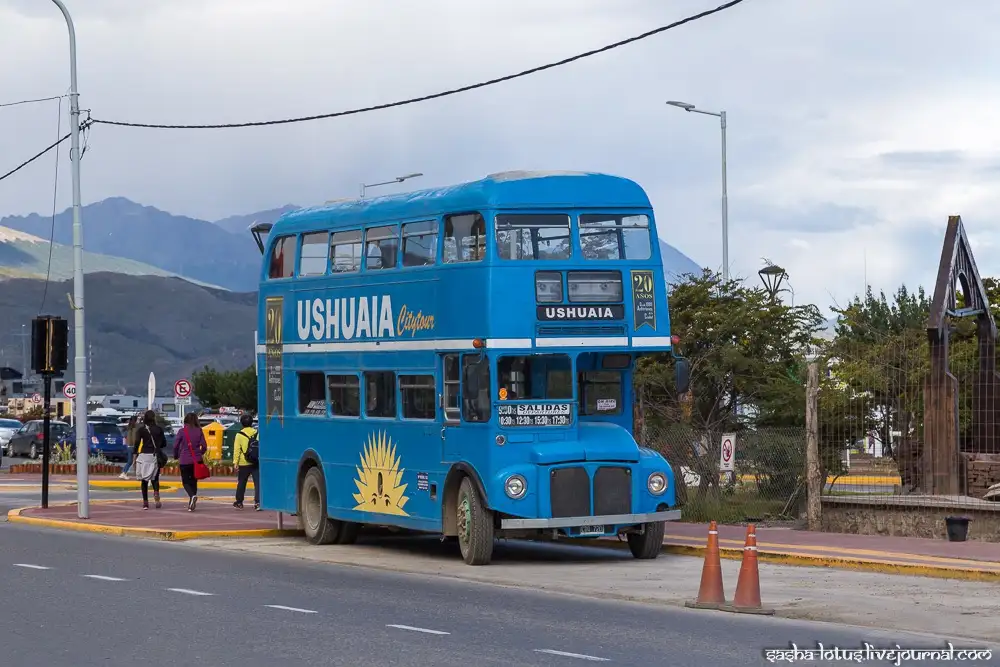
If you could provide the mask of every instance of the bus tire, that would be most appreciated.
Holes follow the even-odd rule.
[[[329,518],[327,512],[325,480],[321,471],[318,467],[313,467],[308,470],[303,479],[298,495],[298,511],[306,538],[311,544],[318,545],[333,544],[339,538],[341,526],[340,522]]]
[[[493,513],[487,509],[470,478],[464,477],[459,487],[456,510],[457,514],[458,540],[461,553],[466,564],[471,565],[488,565],[491,561],[494,545],[494,534]]]
[[[350,545],[355,543],[357,539],[360,527],[360,524],[353,522],[342,522],[340,528],[339,534],[335,544],[342,545]]]
[[[639,559],[656,559],[662,549],[665,529],[665,522],[643,523],[643,533],[631,533],[627,534],[627,541],[631,552],[634,558]]]

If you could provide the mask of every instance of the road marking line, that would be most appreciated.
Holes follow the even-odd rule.
[[[188,589],[178,588],[169,588],[165,590],[173,592],[190,595],[199,596],[211,596],[215,594],[205,592]]]
[[[388,624],[387,627],[435,635],[449,635],[450,633],[446,632],[404,625]]]
[[[317,611],[299,608],[280,605],[264,605],[267,607],[275,609],[302,613],[313,614],[318,613]]]
[[[90,574],[86,575],[81,575],[87,578],[104,581],[118,582],[127,581],[126,579],[115,577],[100,575],[95,575]]]
[[[611,661],[608,659],[594,656],[546,649],[535,649],[535,652],[543,653],[586,660],[593,661]]]
[[[50,570],[51,568],[49,567],[31,564],[19,563],[15,563],[14,566],[28,569],[43,570]]]

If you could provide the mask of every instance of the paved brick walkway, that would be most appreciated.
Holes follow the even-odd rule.
[[[976,541],[956,542],[919,538],[842,534],[756,526],[756,540],[760,552],[792,554],[822,558],[849,558],[853,559],[891,561],[909,564],[952,564],[956,566],[963,562],[991,569],[1000,569],[1000,543]],[[686,546],[704,547],[707,541],[708,524],[671,522],[666,527],[665,543]],[[719,526],[720,548],[740,548],[745,544],[746,526]]]
[[[231,505],[232,500],[199,499],[195,512],[187,512],[187,500],[163,499],[163,508],[157,509],[151,504],[149,510],[143,510],[141,499],[90,503],[90,518],[83,520],[78,518],[76,505],[56,505],[44,510],[40,508],[30,508],[20,511],[23,517],[65,521],[82,524],[168,531],[236,531],[277,529],[278,525],[276,512],[253,512],[252,503],[246,509],[238,510]],[[285,528],[295,528],[295,518],[285,517]]]

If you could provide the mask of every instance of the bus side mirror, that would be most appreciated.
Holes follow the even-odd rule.
[[[677,358],[675,361],[676,385],[676,390],[678,394],[686,394],[690,387],[690,364],[688,360],[684,358]]]

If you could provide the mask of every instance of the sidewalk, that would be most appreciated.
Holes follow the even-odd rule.
[[[90,475],[89,480],[89,488],[128,489],[140,489],[140,483],[133,478],[122,480],[118,476],[106,475]],[[237,483],[236,477],[219,477],[198,481],[199,489],[224,490],[235,490]],[[39,485],[42,478],[40,474],[19,474],[15,475],[0,477],[0,487],[20,485]],[[67,486],[76,486],[77,478],[72,475],[49,475],[50,485]],[[161,487],[182,488],[181,478],[177,476],[165,476],[160,477]],[[247,489],[251,491],[254,487],[252,480],[248,480]]]
[[[958,542],[917,538],[830,533],[757,526],[755,530],[759,561],[798,565],[854,569],[943,578],[1000,582],[1000,543],[974,541]],[[708,524],[671,522],[667,524],[663,550],[668,553],[703,556],[706,547],[708,532]],[[741,559],[747,527],[724,525],[718,527],[721,558]]]
[[[200,498],[195,512],[187,512],[187,499],[163,499],[162,508],[143,510],[140,500],[90,500],[89,519],[78,519],[76,503],[50,504],[49,508],[32,507],[10,510],[7,521],[38,526],[124,536],[141,537],[164,540],[180,540],[228,537],[277,537],[298,535],[296,518],[283,516],[284,529],[279,529],[279,516],[274,512],[253,512],[252,504],[243,510],[234,509],[229,498]]]

